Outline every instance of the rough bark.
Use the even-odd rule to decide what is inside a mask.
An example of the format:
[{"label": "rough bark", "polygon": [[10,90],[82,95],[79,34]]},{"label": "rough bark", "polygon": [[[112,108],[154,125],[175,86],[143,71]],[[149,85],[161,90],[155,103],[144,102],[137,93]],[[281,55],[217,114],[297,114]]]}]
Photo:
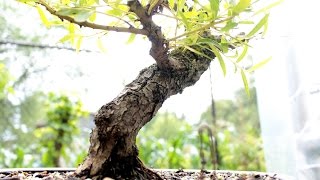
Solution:
[{"label": "rough bark", "polygon": [[[136,79],[125,87],[123,91],[114,99],[110,102],[102,106],[95,117],[96,128],[91,132],[90,143],[91,143],[88,155],[84,162],[78,168],[76,172],[78,176],[82,176],[93,177],[97,179],[104,177],[111,177],[115,179],[162,179],[158,175],[146,168],[138,158],[138,151],[136,145],[136,137],[140,129],[151,120],[167,98],[183,91],[183,89],[196,83],[199,79],[203,72],[207,70],[210,64],[210,60],[195,54],[189,51],[184,51],[179,49],[170,53],[170,60],[177,64],[174,69],[163,70],[156,65],[151,66],[142,70]],[[208,51],[206,54],[213,58],[215,55]]]}]

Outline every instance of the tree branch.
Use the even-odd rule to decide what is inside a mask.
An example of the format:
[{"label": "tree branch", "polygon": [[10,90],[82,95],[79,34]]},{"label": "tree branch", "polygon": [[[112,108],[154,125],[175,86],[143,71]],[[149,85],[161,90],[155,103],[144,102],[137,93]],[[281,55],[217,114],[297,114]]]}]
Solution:
[{"label": "tree branch", "polygon": [[62,20],[66,20],[72,23],[77,24],[80,26],[87,27],[94,29],[98,29],[110,31],[121,32],[133,33],[135,34],[148,35],[148,33],[147,31],[143,29],[139,29],[131,27],[127,28],[126,27],[108,26],[101,25],[93,23],[86,21],[82,22],[78,22],[73,18],[69,16],[59,15],[56,10],[51,7],[47,3],[42,0],[40,0],[37,3],[45,7],[51,14],[56,16]]},{"label": "tree branch", "polygon": [[[61,49],[65,50],[76,51],[76,49],[68,47],[59,46],[55,46],[39,44],[35,44],[26,42],[13,41],[7,40],[9,41],[4,41],[0,40],[0,45],[7,44],[9,44],[17,46],[21,46],[26,47],[35,48],[46,49],[44,48],[51,49]],[[89,52],[93,52],[93,51],[85,49],[86,50],[79,50],[82,51]]]},{"label": "tree branch", "polygon": [[130,11],[134,13],[138,16],[139,20],[143,26],[143,30],[144,28],[148,33],[147,38],[151,41],[152,45],[149,53],[155,60],[159,68],[163,69],[167,69],[174,68],[170,61],[169,60],[168,55],[168,51],[169,47],[167,42],[162,32],[161,27],[157,25],[153,22],[152,17],[153,14],[148,15],[148,9],[142,6],[140,2],[137,0],[128,0],[128,1],[127,5],[130,7]]}]

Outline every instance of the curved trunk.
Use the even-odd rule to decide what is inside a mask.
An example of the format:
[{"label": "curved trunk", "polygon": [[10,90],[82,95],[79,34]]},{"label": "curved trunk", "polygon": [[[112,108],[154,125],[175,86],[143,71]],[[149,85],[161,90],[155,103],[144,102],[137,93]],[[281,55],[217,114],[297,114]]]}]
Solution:
[{"label": "curved trunk", "polygon": [[[125,87],[123,91],[115,99],[100,108],[95,118],[96,128],[92,131],[90,139],[90,147],[87,158],[78,168],[76,172],[78,176],[94,177],[98,179],[105,177],[111,177],[117,179],[161,179],[160,176],[145,167],[138,158],[138,151],[135,144],[137,135],[139,131],[144,125],[150,121],[162,105],[164,101],[172,95],[182,92],[184,88],[192,85],[198,81],[203,72],[207,70],[210,64],[210,60],[189,51],[179,49],[170,53],[169,57],[170,61],[174,68],[165,70],[160,69],[156,64],[142,70],[136,79]],[[208,51],[204,53],[213,58],[214,54]]]}]

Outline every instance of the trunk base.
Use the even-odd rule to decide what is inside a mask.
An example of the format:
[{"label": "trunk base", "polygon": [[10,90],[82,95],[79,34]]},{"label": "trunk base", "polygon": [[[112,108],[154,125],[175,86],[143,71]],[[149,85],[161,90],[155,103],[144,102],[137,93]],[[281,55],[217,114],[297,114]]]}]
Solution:
[{"label": "trunk base", "polygon": [[[117,180],[123,180],[142,179],[162,180],[161,176],[152,170],[145,167],[141,160],[136,156],[121,158],[113,156],[107,161],[99,173],[91,178],[94,180],[101,180],[107,177]],[[91,176],[83,172],[77,175],[79,176],[86,177]]]}]

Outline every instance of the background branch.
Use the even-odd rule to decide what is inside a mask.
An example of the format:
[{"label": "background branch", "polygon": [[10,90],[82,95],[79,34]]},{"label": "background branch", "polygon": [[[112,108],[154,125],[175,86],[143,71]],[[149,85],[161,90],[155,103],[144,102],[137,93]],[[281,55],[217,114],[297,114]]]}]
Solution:
[{"label": "background branch", "polygon": [[[10,44],[12,45],[26,47],[34,48],[47,49],[61,49],[65,50],[76,51],[76,49],[68,47],[59,46],[55,46],[39,44],[35,44],[26,42],[12,41],[2,41],[1,39],[0,44],[1,45]],[[82,49],[82,50],[80,49],[79,51],[91,52],[95,52],[87,49]]]}]

